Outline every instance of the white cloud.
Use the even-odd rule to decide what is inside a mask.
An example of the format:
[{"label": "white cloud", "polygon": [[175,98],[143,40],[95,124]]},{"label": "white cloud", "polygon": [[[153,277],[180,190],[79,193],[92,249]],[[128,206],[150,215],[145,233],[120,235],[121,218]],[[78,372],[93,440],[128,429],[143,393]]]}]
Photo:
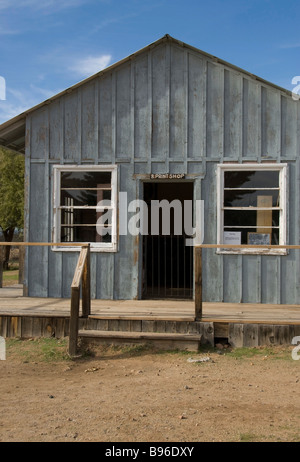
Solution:
[{"label": "white cloud", "polygon": [[38,87],[34,85],[30,85],[28,89],[19,90],[9,87],[6,92],[6,100],[0,100],[0,124],[26,111],[36,105],[47,99],[60,92],[62,90],[57,90],[53,91]]},{"label": "white cloud", "polygon": [[0,25],[0,35],[16,35],[20,32],[18,30],[14,28],[15,29],[13,29],[2,27],[2,25]]},{"label": "white cloud", "polygon": [[108,55],[93,56],[89,56],[85,58],[80,59],[69,67],[70,70],[74,72],[78,75],[82,77],[87,77],[99,72],[108,66],[111,62],[113,56],[106,54]]},{"label": "white cloud", "polygon": [[10,119],[22,113],[30,107],[27,106],[19,105],[5,101],[0,101],[0,124],[1,124]]},{"label": "white cloud", "polygon": [[42,99],[48,99],[57,94],[61,92],[63,90],[59,89],[54,91],[39,87],[35,85],[31,84],[30,86],[30,90],[31,88],[33,94],[37,97],[40,95]]},{"label": "white cloud", "polygon": [[299,42],[294,42],[293,44],[293,42],[282,44],[280,46],[281,49],[289,49],[300,48],[300,42],[298,41]]}]

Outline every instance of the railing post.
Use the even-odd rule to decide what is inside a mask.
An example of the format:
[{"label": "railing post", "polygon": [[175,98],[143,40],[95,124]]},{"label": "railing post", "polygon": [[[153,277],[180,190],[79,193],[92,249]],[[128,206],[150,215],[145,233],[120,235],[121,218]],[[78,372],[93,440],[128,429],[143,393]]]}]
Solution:
[{"label": "railing post", "polygon": [[83,274],[82,279],[82,317],[87,317],[90,315],[91,309],[90,285],[90,244],[88,244],[87,247],[87,254],[84,266]]},{"label": "railing post", "polygon": [[0,288],[2,288],[3,282],[3,267],[4,251],[4,246],[0,245]]},{"label": "railing post", "polygon": [[72,287],[71,292],[71,310],[70,315],[69,338],[69,354],[72,358],[72,356],[76,356],[77,352],[78,335],[79,313],[80,295],[80,291],[79,287]]},{"label": "railing post", "polygon": [[202,248],[198,246],[194,246],[194,255],[195,277],[195,319],[197,320],[201,320],[202,316]]},{"label": "railing post", "polygon": [[19,284],[23,284],[24,282],[24,269],[25,251],[25,246],[21,246],[23,245],[19,246],[19,276],[18,280]]}]

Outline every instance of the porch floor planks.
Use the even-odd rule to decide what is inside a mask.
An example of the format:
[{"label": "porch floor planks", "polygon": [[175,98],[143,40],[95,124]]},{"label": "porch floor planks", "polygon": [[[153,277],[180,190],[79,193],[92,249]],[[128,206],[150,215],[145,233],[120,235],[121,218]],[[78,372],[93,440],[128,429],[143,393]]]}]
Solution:
[{"label": "porch floor planks", "polygon": [[[194,321],[194,301],[188,300],[91,300],[91,317],[98,319],[163,320]],[[274,304],[230,303],[203,302],[203,316],[201,320],[205,322],[222,322],[280,324],[300,324],[300,305],[278,305]],[[70,317],[70,299],[22,297],[20,288],[5,288],[0,290],[0,316],[9,316]]]}]

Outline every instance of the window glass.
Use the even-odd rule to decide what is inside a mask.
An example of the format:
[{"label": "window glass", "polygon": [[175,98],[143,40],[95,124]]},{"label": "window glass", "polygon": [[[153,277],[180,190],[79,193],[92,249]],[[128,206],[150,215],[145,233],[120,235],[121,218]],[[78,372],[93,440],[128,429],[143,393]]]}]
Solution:
[{"label": "window glass", "polygon": [[60,185],[58,210],[59,218],[57,222],[57,237],[59,242],[67,242],[82,243],[89,242],[99,246],[113,243],[113,237],[116,209],[116,205],[113,201],[113,188],[116,186],[112,184],[112,176],[113,171],[97,171],[97,165],[94,171],[88,168],[85,172],[80,165],[79,170],[70,170],[66,171],[57,167],[57,175],[60,175]]},{"label": "window glass", "polygon": [[279,180],[279,171],[246,171],[224,171],[224,187],[227,188],[274,188],[278,188]]},{"label": "window glass", "polygon": [[285,225],[284,221],[286,216],[285,211],[286,204],[283,203],[285,196],[280,175],[286,167],[285,165],[280,166],[274,165],[274,169],[269,165],[265,168],[260,165],[258,169],[253,168],[248,170],[244,165],[236,165],[230,170],[231,167],[225,166],[219,166],[222,174],[219,178],[222,179],[219,188],[223,185],[223,190],[220,191],[221,204],[219,202],[221,223],[222,223],[221,238],[224,244],[232,242],[247,245],[254,245],[258,243],[268,243],[276,246],[285,242],[285,237],[281,238]]},{"label": "window glass", "polygon": [[98,188],[97,184],[102,184],[111,185],[111,172],[97,172],[85,171],[87,172],[79,171],[78,172],[72,171],[66,172],[61,172],[61,188],[82,188],[86,189],[91,188]]},{"label": "window glass", "polygon": [[275,190],[269,190],[265,191],[259,190],[233,190],[224,190],[224,207],[258,207],[264,200],[260,198],[265,197],[264,207],[279,207],[279,189]]}]

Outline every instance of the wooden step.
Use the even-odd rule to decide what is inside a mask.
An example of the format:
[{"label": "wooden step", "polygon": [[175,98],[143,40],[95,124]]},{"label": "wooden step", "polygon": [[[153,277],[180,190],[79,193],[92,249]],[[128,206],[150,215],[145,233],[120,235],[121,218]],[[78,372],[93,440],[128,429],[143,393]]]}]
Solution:
[{"label": "wooden step", "polygon": [[175,349],[193,351],[198,351],[200,347],[201,334],[162,333],[152,332],[133,332],[111,331],[89,330],[79,330],[78,336],[84,344],[92,343],[103,344],[125,345],[132,344],[151,344],[157,348],[170,350]]}]

